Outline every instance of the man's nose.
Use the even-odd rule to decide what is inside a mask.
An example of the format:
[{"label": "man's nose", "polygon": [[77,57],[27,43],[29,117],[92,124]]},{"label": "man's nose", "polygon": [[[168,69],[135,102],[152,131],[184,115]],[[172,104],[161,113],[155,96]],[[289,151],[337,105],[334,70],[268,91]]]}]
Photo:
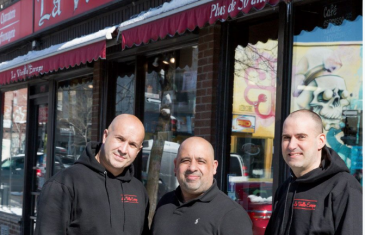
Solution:
[{"label": "man's nose", "polygon": [[189,170],[193,172],[197,169],[197,162],[194,160],[192,160],[189,166]]},{"label": "man's nose", "polygon": [[293,137],[291,138],[290,138],[288,146],[289,150],[293,150],[297,148],[297,142],[295,138]]},{"label": "man's nose", "polygon": [[128,146],[129,145],[125,142],[122,142],[119,147],[118,149],[123,153],[126,153]]}]

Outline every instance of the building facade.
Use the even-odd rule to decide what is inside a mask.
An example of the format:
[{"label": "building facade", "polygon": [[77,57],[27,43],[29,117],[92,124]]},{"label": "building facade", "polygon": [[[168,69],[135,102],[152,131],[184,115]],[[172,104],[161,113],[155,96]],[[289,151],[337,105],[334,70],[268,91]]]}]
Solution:
[{"label": "building facade", "polygon": [[309,109],[322,116],[328,146],[336,150],[354,175],[362,183],[362,130],[363,112],[362,31],[362,0],[331,1],[325,0],[286,1],[280,0],[236,0],[138,1],[124,0],[82,1],[60,0],[52,2],[30,0],[1,1],[0,55],[1,131],[0,234],[33,234],[37,213],[37,199],[45,180],[76,162],[89,140],[100,141],[103,131],[116,115],[124,113],[135,114],[143,121],[146,131],[143,149],[135,162],[136,175],[146,186],[151,202],[150,218],[158,201],[163,194],[176,188],[173,160],[182,141],[191,136],[201,136],[212,143],[219,165],[216,177],[219,187],[248,211],[253,223],[254,234],[262,234],[270,216],[272,196],[277,188],[290,174],[281,156],[281,132],[284,119],[292,110]]}]

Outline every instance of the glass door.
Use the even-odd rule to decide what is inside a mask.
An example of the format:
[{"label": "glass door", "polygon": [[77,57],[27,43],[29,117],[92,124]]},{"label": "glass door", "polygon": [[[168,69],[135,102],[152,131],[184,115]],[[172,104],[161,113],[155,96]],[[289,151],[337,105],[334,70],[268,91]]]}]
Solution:
[{"label": "glass door", "polygon": [[46,178],[46,164],[47,142],[47,133],[48,111],[48,104],[38,104],[35,110],[37,113],[36,133],[34,133],[36,138],[36,152],[34,161],[32,161],[32,177],[33,179],[31,191],[31,196],[32,202],[30,218],[34,225],[36,218],[37,210],[36,212],[38,197],[45,182]]},{"label": "glass door", "polygon": [[25,182],[23,212],[23,234],[33,234],[35,227],[37,215],[37,202],[43,186],[49,174],[49,172],[52,168],[50,162],[46,165],[49,152],[47,146],[47,140],[51,141],[48,137],[48,129],[49,121],[48,116],[49,112],[48,99],[48,87],[47,83],[42,85],[38,85],[29,89],[29,108],[27,138],[25,162]]}]

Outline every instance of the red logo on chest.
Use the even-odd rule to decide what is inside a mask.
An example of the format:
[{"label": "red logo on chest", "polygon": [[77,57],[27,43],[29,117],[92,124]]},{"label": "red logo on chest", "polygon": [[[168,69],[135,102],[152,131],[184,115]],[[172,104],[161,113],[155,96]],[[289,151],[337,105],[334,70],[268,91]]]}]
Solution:
[{"label": "red logo on chest", "polygon": [[317,202],[316,200],[299,199],[294,199],[293,207],[294,209],[309,210],[315,210]]},{"label": "red logo on chest", "polygon": [[121,201],[127,203],[138,203],[138,199],[136,195],[122,194],[121,197]]}]

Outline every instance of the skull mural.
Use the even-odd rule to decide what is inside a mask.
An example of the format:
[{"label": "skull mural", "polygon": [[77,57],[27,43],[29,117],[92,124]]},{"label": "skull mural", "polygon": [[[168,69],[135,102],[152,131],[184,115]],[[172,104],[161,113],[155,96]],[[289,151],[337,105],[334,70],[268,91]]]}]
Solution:
[{"label": "skull mural", "polygon": [[298,105],[302,108],[310,109],[318,114],[322,117],[323,123],[325,130],[329,130],[331,126],[340,130],[340,124],[342,117],[342,112],[344,108],[350,104],[348,99],[350,95],[347,90],[345,82],[343,78],[339,76],[331,75],[326,75],[317,77],[307,85],[307,89],[306,89],[299,95],[298,100]]}]

